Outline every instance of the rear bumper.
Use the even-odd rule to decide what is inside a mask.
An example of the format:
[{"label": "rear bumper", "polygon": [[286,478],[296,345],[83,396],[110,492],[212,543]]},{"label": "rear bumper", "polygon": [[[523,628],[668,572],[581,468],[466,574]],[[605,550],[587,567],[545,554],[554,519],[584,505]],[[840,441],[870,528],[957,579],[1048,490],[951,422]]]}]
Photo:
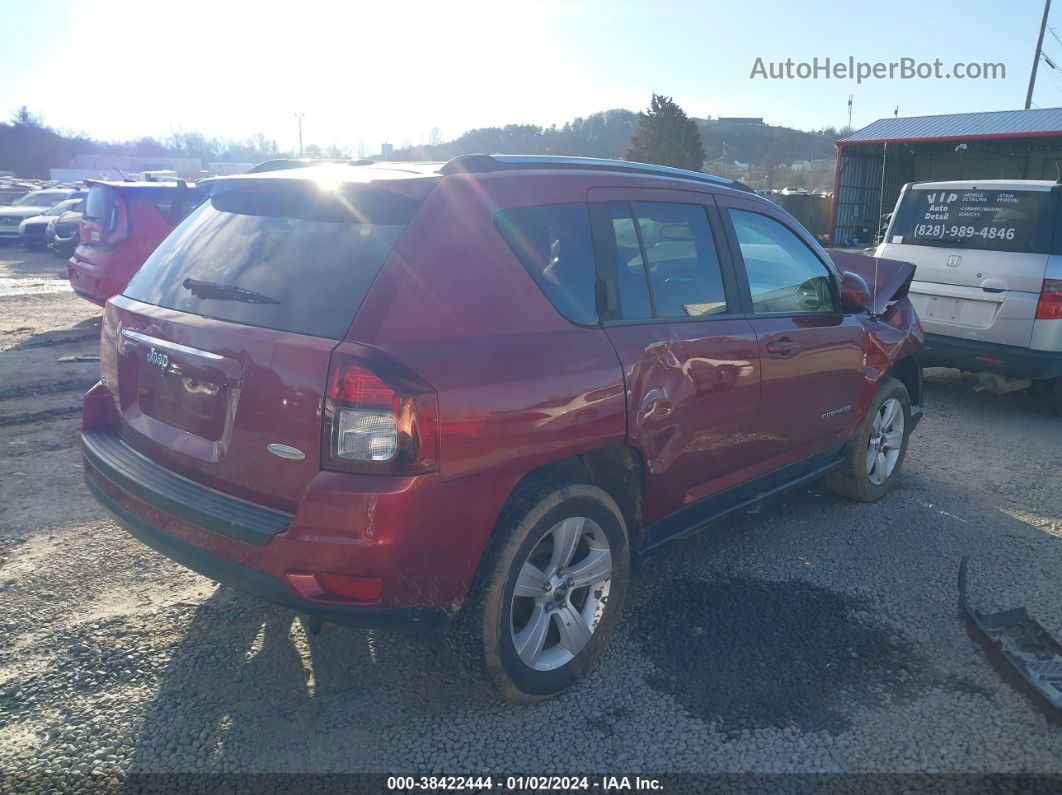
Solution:
[{"label": "rear bumper", "polygon": [[[270,503],[266,493],[228,492],[220,478],[209,487],[173,462],[163,465],[137,449],[152,450],[158,444],[130,429],[128,442],[123,436],[119,400],[102,380],[86,393],[82,413],[83,472],[93,494],[132,535],[184,565],[235,588],[310,615],[346,625],[428,631],[442,627],[457,612],[474,577],[501,508],[521,473],[499,467],[453,480],[443,480],[437,472],[417,475],[374,475],[320,471],[306,483],[297,502]],[[314,586],[318,575],[378,582],[375,597],[347,598]],[[275,470],[261,469],[264,481],[285,476],[284,463],[278,459]]]},{"label": "rear bumper", "polygon": [[441,608],[380,608],[331,605],[303,598],[290,587],[272,575],[218,555],[168,535],[125,508],[115,500],[86,472],[86,483],[91,493],[130,535],[174,561],[213,580],[256,597],[313,617],[343,625],[420,632],[428,632],[443,628],[450,616]]},{"label": "rear bumper", "polygon": [[94,265],[78,258],[74,255],[68,262],[67,271],[71,286],[78,295],[99,305],[103,305],[108,299],[120,293],[124,288],[128,280],[123,278],[116,278],[108,273],[107,268]]},{"label": "rear bumper", "polygon": [[[184,479],[131,450],[112,429],[87,431],[82,437],[84,475],[89,490],[132,536],[177,562],[212,579],[252,595],[314,617],[344,625],[426,632],[443,628],[455,612],[461,598],[446,599],[447,595],[463,594],[475,565],[467,569],[434,548],[435,526],[373,526],[376,538],[341,537],[338,525],[322,526],[322,509],[341,521],[364,520],[357,494],[349,494],[340,505],[332,495],[307,490],[305,518],[254,505]],[[301,593],[286,580],[286,573],[307,571],[378,577],[384,581],[383,595],[377,602],[361,604]],[[376,511],[390,513],[382,500],[374,500]],[[423,506],[439,515],[439,506]],[[409,516],[418,516],[418,511],[406,509]],[[399,491],[398,499],[410,497]]]},{"label": "rear bumper", "polygon": [[952,367],[973,372],[986,371],[997,372],[1017,378],[1045,379],[1062,377],[1062,352],[1040,351],[1026,348],[967,340],[949,336],[926,333],[925,346],[920,358],[924,366],[935,366]]}]

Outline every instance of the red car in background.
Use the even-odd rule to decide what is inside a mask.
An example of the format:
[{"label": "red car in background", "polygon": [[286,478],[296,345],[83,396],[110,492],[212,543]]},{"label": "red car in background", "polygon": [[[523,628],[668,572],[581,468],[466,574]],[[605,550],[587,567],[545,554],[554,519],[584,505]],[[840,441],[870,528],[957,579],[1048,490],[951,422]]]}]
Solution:
[{"label": "red car in background", "polygon": [[[877,501],[894,487],[920,410],[922,329],[906,294],[915,268],[907,263],[826,251],[783,209],[730,180],[664,167],[580,158],[468,155],[444,164],[333,165],[213,179],[210,196],[154,253],[103,313],[100,381],[84,397],[82,449],[87,487],[130,533],[171,558],[222,583],[321,619],[349,625],[427,630],[447,626],[457,654],[512,701],[535,701],[559,692],[593,667],[620,615],[633,558],[792,487],[824,476],[830,489],[854,500]],[[99,237],[129,216],[93,212]]]},{"label": "red car in background", "polygon": [[90,188],[84,207],[80,230],[80,241],[69,261],[68,275],[72,288],[82,297],[102,306],[109,298],[121,292],[132,276],[165,237],[202,201],[203,191],[183,182],[128,182],[86,181]]}]

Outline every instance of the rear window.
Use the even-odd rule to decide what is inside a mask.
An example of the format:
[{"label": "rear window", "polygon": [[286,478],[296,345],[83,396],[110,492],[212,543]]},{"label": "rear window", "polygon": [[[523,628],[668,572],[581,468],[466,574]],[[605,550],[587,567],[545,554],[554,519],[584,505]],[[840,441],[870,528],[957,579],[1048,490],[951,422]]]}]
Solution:
[{"label": "rear window", "polygon": [[299,182],[294,185],[222,189],[186,218],[151,255],[127,286],[125,296],[163,307],[222,320],[331,339],[342,339],[390,250],[417,207],[416,201],[379,189],[356,187],[329,192]]},{"label": "rear window", "polygon": [[1057,195],[1051,191],[1022,191],[942,189],[912,189],[902,194],[886,241],[891,243],[928,246],[955,247],[1022,253],[1049,253],[1052,249],[1058,202]]},{"label": "rear window", "polygon": [[89,191],[84,207],[83,216],[86,220],[103,223],[110,218],[115,204],[115,191],[103,186],[93,186]]},{"label": "rear window", "polygon": [[495,217],[496,226],[525,268],[557,310],[567,319],[577,324],[593,325],[598,322],[594,290],[596,271],[588,209],[586,203],[565,203],[517,208],[499,211]]}]

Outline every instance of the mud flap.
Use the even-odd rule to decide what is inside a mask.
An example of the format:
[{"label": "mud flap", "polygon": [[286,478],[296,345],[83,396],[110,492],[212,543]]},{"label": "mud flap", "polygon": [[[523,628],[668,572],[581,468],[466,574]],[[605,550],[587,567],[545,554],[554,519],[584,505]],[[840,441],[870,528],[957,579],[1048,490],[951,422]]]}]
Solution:
[{"label": "mud flap", "polygon": [[1062,647],[1023,607],[994,613],[983,613],[968,602],[966,589],[968,557],[964,557],[960,564],[958,581],[960,610],[966,623],[969,634],[983,647],[996,668],[1015,685],[1026,691],[1051,720],[1062,723]]}]

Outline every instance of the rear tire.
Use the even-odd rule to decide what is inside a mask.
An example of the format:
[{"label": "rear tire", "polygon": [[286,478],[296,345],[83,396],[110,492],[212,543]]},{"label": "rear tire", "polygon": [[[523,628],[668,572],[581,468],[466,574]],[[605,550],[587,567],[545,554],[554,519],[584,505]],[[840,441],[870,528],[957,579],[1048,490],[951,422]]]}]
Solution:
[{"label": "rear tire", "polygon": [[1051,383],[1050,388],[1050,392],[1052,400],[1052,406],[1057,414],[1062,415],[1062,377],[1056,377]]},{"label": "rear tire", "polygon": [[470,593],[449,634],[450,646],[479,680],[493,686],[502,697],[516,703],[534,703],[556,695],[593,670],[618,621],[629,580],[629,537],[621,511],[609,495],[596,486],[545,483],[530,488],[504,511]]},{"label": "rear tire", "polygon": [[855,500],[866,502],[878,501],[896,485],[905,458],[911,427],[911,401],[906,387],[895,378],[887,377],[881,385],[867,413],[849,444],[843,466],[824,477],[827,488],[840,495]]}]

